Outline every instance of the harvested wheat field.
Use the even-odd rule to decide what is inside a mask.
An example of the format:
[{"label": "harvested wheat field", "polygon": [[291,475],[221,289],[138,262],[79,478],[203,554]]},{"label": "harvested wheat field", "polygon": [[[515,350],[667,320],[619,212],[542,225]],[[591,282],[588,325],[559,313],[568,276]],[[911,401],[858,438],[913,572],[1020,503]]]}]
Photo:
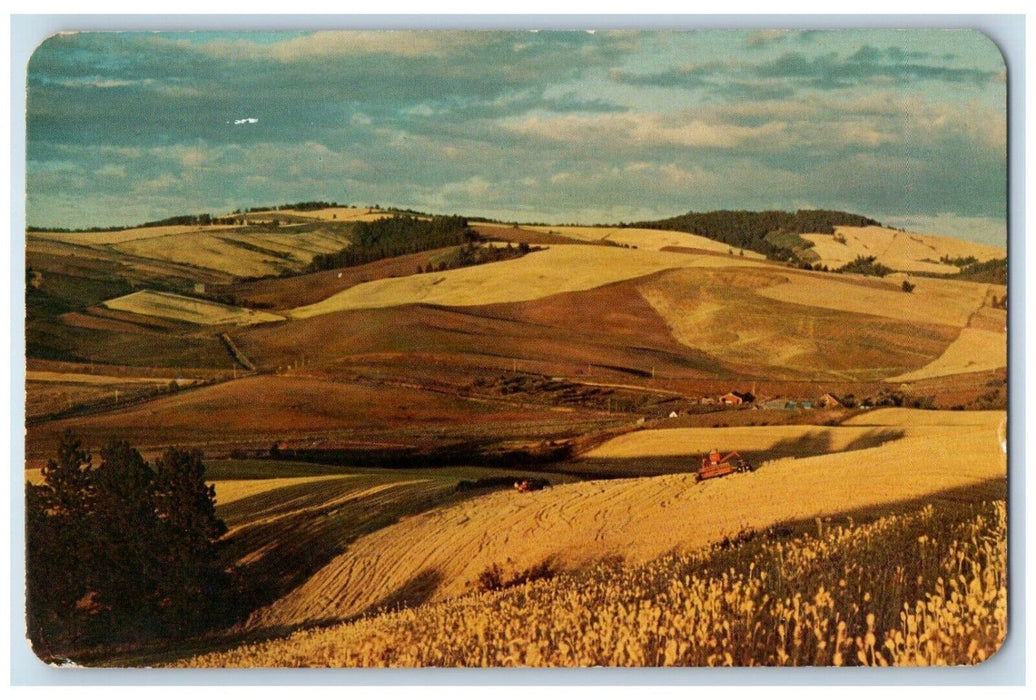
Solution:
[{"label": "harvested wheat field", "polygon": [[1005,257],[1006,251],[1002,248],[948,237],[932,236],[874,226],[864,227],[837,226],[835,234],[805,234],[801,236],[815,244],[810,250],[819,256],[819,263],[832,268],[843,266],[860,256],[875,256],[877,262],[899,271],[910,272],[929,272],[943,274],[952,274],[960,271],[957,266],[940,262],[941,257],[960,258],[971,256],[981,261]]},{"label": "harvested wheat field", "polygon": [[201,325],[247,325],[285,320],[280,316],[262,311],[241,308],[169,293],[145,290],[103,302],[103,306],[110,309],[142,315],[173,319]]},{"label": "harvested wheat field", "polygon": [[[603,242],[649,250],[661,250],[671,247],[695,249],[718,253],[727,254],[731,251],[731,246],[719,241],[689,233],[640,228],[563,226],[526,226],[525,229],[546,233],[552,232],[571,239],[592,242]],[[746,249],[742,257],[761,260],[765,259],[765,255]],[[733,249],[741,258],[739,249]]]},{"label": "harvested wheat field", "polygon": [[172,665],[194,667],[375,667],[842,666],[946,666],[982,663],[999,650],[1007,633],[1006,503],[996,500],[980,503],[936,503],[860,524],[853,521],[825,522],[792,538],[788,527],[742,532],[737,537],[695,552],[670,554],[642,564],[602,564],[576,574],[557,574],[548,565],[509,576],[496,567],[481,578],[483,593],[441,603],[411,607],[188,658]]},{"label": "harvested wheat field", "polygon": [[993,498],[1002,498],[1007,460],[996,437],[1002,411],[970,415],[973,425],[914,432],[914,411],[900,411],[878,416],[881,422],[912,430],[909,435],[878,447],[801,459],[788,458],[769,463],[752,473],[696,484],[693,474],[565,485],[529,494],[500,493],[413,517],[362,538],[288,596],[251,616],[250,626],[299,625],[310,621],[346,618],[431,573],[438,582],[427,598],[433,602],[470,592],[478,576],[494,563],[510,571],[527,570],[549,560],[561,568],[574,568],[617,555],[629,562],[645,562],[673,549],[694,549],[750,528],[762,529],[776,522],[807,519],[861,509],[882,509],[910,499],[929,498],[949,489],[974,488],[973,497],[987,492]]},{"label": "harvested wheat field", "polygon": [[266,479],[248,479],[220,480],[208,482],[216,489],[216,503],[218,507],[226,506],[237,501],[289,487],[301,485],[311,485],[333,479],[347,478],[346,476],[317,476],[286,477]]},{"label": "harvested wheat field", "polygon": [[237,276],[260,276],[278,274],[283,270],[292,266],[290,258],[286,261],[283,253],[258,249],[250,244],[248,248],[238,244],[225,233],[211,233],[207,228],[203,231],[173,237],[136,239],[115,244],[111,247],[122,253],[152,260],[189,265],[193,267],[214,270]]},{"label": "harvested wheat field", "polygon": [[585,290],[658,272],[669,268],[698,267],[754,266],[759,263],[712,256],[699,256],[653,251],[631,250],[610,247],[561,245],[538,251],[514,260],[393,279],[384,279],[358,285],[318,303],[297,308],[289,312],[292,317],[301,318],[350,309],[375,308],[412,303],[438,304],[450,306],[465,306],[526,301],[566,292]]},{"label": "harvested wheat field", "polygon": [[1005,333],[971,328],[964,328],[957,339],[935,360],[919,370],[892,377],[886,380],[892,382],[903,382],[962,373],[978,372],[1007,367],[1007,338]]},{"label": "harvested wheat field", "polygon": [[642,430],[619,436],[585,454],[585,459],[628,459],[640,457],[681,456],[699,457],[714,448],[726,453],[736,448],[740,452],[768,452],[793,450],[797,445],[808,451],[840,452],[873,447],[905,437],[930,436],[934,433],[930,429],[905,427],[898,431],[865,426],[776,425],[758,427],[754,426],[709,428],[679,428]]},{"label": "harvested wheat field", "polygon": [[901,288],[902,278],[893,276],[884,279],[866,278],[855,275],[832,276],[828,274],[788,271],[787,282],[768,286],[757,290],[760,295],[785,302],[878,316],[912,323],[949,325],[961,328],[967,326],[971,316],[984,305],[989,285],[931,278],[915,278],[916,287],[912,293],[904,293]]},{"label": "harvested wheat field", "polygon": [[748,376],[764,368],[770,378],[810,377],[880,379],[924,366],[940,355],[954,338],[953,329],[930,322],[912,322],[870,314],[809,296],[798,303],[779,298],[781,291],[789,287],[807,287],[812,283],[840,285],[844,294],[876,293],[872,288],[848,281],[840,283],[767,268],[677,269],[644,279],[636,285],[642,296],[668,324],[675,338],[685,345],[741,367]]},{"label": "harvested wheat field", "polygon": [[116,231],[94,232],[33,232],[28,235],[29,240],[36,238],[86,246],[109,246],[134,241],[198,233],[203,231],[224,230],[232,230],[233,227],[213,227],[194,225],[172,225],[164,226],[142,227]]},{"label": "harvested wheat field", "polygon": [[284,209],[250,212],[246,215],[247,219],[268,217],[275,218],[279,215],[285,215],[302,219],[325,221],[364,222],[373,221],[393,216],[393,212],[371,208],[341,207],[330,207],[325,209],[309,210]]}]

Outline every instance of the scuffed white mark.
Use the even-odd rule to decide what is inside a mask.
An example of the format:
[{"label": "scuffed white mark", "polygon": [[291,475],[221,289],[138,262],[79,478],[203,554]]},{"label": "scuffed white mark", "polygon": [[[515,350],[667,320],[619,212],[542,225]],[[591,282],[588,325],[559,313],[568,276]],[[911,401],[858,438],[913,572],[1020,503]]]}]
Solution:
[{"label": "scuffed white mark", "polygon": [[259,119],[257,118],[244,118],[240,119],[235,119],[233,122],[234,125],[253,124],[258,123]]}]

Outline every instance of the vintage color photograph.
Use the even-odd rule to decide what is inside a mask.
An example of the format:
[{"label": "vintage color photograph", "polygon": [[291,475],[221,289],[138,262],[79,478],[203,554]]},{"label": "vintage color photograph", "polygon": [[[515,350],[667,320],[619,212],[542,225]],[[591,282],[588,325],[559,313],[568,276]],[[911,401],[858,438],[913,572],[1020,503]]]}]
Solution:
[{"label": "vintage color photograph", "polygon": [[760,30],[67,32],[47,37],[27,63],[25,246],[25,634],[34,654],[50,665],[159,668],[352,667],[976,666],[997,653],[1007,634],[1007,69],[997,44],[977,29]]}]

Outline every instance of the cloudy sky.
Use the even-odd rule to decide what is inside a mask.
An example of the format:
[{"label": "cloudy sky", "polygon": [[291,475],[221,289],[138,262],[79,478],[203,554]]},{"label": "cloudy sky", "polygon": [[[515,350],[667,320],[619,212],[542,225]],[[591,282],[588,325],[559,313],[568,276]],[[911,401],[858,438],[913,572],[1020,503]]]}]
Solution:
[{"label": "cloudy sky", "polygon": [[132,224],[184,213],[224,213],[242,207],[317,199],[528,221],[596,223],[660,218],[692,210],[832,208],[864,214],[890,225],[1001,244],[1006,241],[1006,82],[1004,62],[994,44],[979,32],[953,30],[745,31],[704,30],[680,32],[365,32],[73,34],[51,37],[36,50],[28,66],[27,222],[35,226],[82,227]]}]

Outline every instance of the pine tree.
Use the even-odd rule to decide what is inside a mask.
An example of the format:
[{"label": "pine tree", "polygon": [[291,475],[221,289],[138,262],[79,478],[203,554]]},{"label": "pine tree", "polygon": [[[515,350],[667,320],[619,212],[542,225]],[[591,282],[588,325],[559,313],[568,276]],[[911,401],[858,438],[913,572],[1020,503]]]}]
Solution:
[{"label": "pine tree", "polygon": [[94,471],[95,499],[91,531],[94,541],[92,549],[94,556],[93,569],[96,573],[99,602],[104,606],[104,614],[100,621],[106,626],[106,638],[138,638],[153,635],[158,631],[156,589],[160,571],[154,544],[160,524],[155,511],[153,492],[154,472],[142,456],[125,441],[111,441],[101,452],[102,464]]},{"label": "pine tree", "polygon": [[162,577],[159,585],[163,612],[171,633],[176,637],[199,629],[215,606],[221,603],[220,597],[226,586],[226,578],[218,565],[216,542],[227,530],[226,525],[215,514],[215,489],[204,481],[204,467],[201,451],[169,448],[158,461],[155,488],[155,509],[161,524],[157,539],[161,557]]}]

